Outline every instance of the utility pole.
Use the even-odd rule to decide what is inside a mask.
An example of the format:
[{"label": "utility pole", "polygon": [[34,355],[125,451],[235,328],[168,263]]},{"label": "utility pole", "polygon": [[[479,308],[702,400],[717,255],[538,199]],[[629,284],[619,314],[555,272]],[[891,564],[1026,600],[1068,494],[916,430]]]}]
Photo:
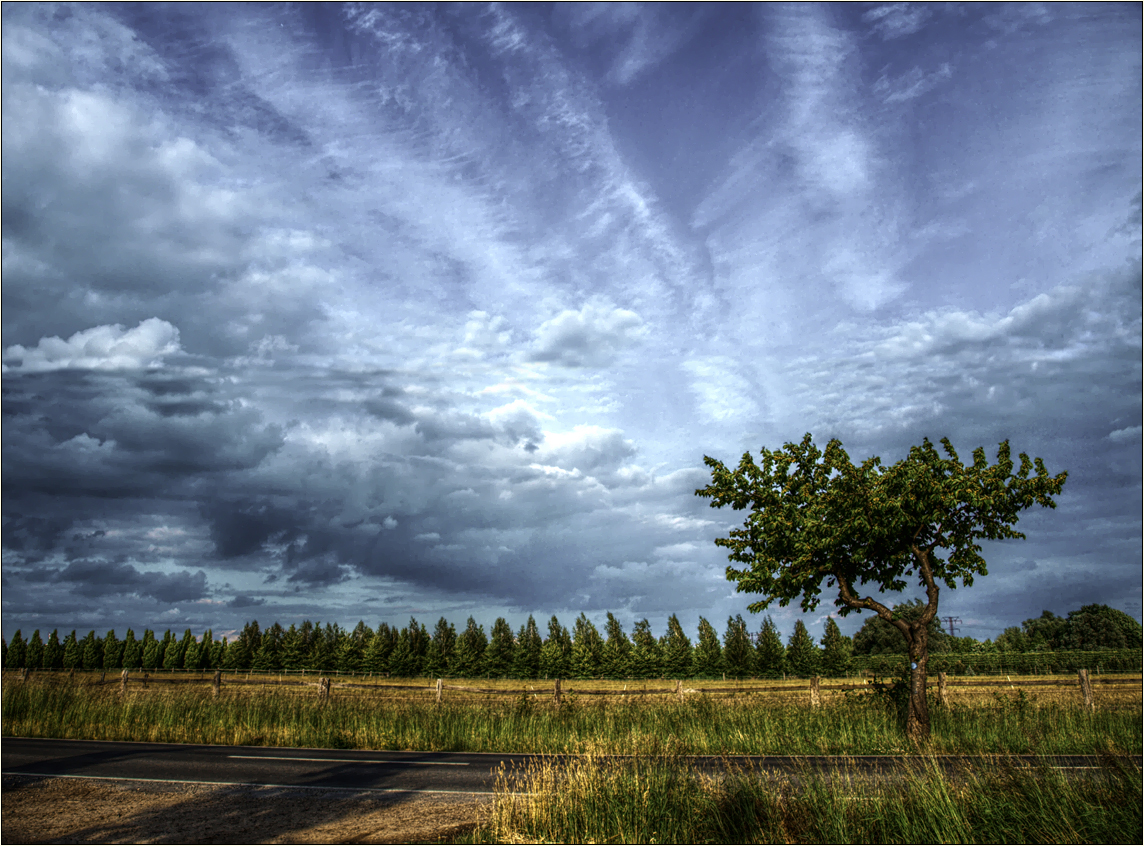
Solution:
[{"label": "utility pole", "polygon": [[949,633],[951,637],[953,637],[955,628],[954,623],[960,623],[962,619],[950,616],[942,618],[947,622],[949,629]]}]

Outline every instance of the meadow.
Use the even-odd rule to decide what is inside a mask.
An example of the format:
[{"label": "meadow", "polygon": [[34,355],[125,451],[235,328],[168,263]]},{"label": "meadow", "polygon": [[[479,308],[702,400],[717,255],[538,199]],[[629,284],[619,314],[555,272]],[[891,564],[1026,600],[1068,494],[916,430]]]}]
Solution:
[{"label": "meadow", "polygon": [[[820,707],[810,707],[806,681],[687,682],[680,697],[669,682],[568,682],[557,705],[551,683],[483,680],[446,685],[439,703],[431,680],[336,678],[328,697],[318,695],[317,677],[230,675],[215,696],[209,674],[153,675],[147,688],[134,681],[124,691],[118,675],[42,673],[27,677],[4,673],[3,735],[190,743],[400,750],[564,753],[578,756],[560,766],[543,761],[522,772],[502,772],[494,798],[464,842],[898,842],[1141,842],[1141,772],[1125,755],[1139,755],[1143,746],[1140,675],[1120,678],[1128,684],[1095,685],[1095,708],[1083,707],[1074,675],[1045,686],[1046,678],[993,677],[948,690],[947,704],[931,701],[932,737],[923,749],[908,745],[892,691],[822,689]],[[808,770],[793,778],[733,769],[718,778],[694,768],[689,755],[862,755],[911,754],[918,765],[896,780],[876,780],[855,772],[831,776]],[[1004,759],[1014,754],[1096,754],[1101,767],[1077,779],[1049,766],[1021,767]],[[929,755],[990,755],[987,765],[951,775],[940,770]]]},{"label": "meadow", "polygon": [[[133,682],[124,693],[118,683],[94,684],[101,675],[34,674],[24,681],[6,672],[3,690],[3,734],[16,736],[248,745],[489,752],[583,753],[587,751],[623,755],[895,754],[915,752],[905,740],[893,698],[870,690],[823,690],[820,707],[810,707],[804,681],[748,683],[703,682],[704,693],[685,686],[683,695],[644,695],[643,690],[667,690],[664,682],[567,682],[559,705],[546,683],[476,681],[464,686],[519,692],[498,696],[445,688],[443,702],[435,702],[430,679],[404,681],[405,688],[335,686],[328,700],[316,695],[316,686],[298,684],[299,677],[265,676],[259,684],[224,683],[215,697],[207,675],[198,683],[163,686],[156,675],[147,689]],[[933,699],[931,740],[924,751],[936,754],[1139,754],[1142,746],[1140,676],[1128,685],[1098,685],[1094,709],[1085,709],[1072,685],[1032,686],[1038,679],[986,679],[990,686],[952,687],[945,707]],[[615,691],[613,695],[592,695],[587,690]]]}]

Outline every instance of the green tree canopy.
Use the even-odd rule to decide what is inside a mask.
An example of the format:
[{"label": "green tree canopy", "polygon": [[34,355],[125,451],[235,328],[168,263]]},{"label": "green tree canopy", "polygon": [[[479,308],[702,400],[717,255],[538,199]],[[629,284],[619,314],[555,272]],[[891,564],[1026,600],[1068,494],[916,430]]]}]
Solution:
[{"label": "green tree canopy", "polygon": [[828,617],[825,626],[824,635],[822,639],[822,670],[825,675],[834,678],[840,678],[846,676],[850,670],[852,649],[851,639],[843,635],[836,622],[832,617]]},{"label": "green tree canopy", "polygon": [[661,639],[662,668],[667,677],[677,679],[686,677],[690,674],[692,662],[692,644],[674,613],[668,620],[668,626],[667,631]]},{"label": "green tree canopy", "polygon": [[[919,741],[929,736],[929,716],[925,693],[929,624],[937,615],[940,584],[952,589],[988,572],[979,541],[1025,537],[1013,528],[1021,512],[1037,504],[1052,508],[1066,480],[1065,472],[1051,478],[1041,460],[1022,455],[1015,473],[1008,440],[999,445],[996,463],[991,465],[980,447],[973,452],[973,464],[963,465],[948,438],[941,441],[944,458],[928,439],[911,448],[906,458],[886,468],[876,455],[855,466],[836,438],[821,451],[808,433],[799,444],[787,443],[779,450],[762,449],[760,465],[746,452],[735,471],[707,455],[704,460],[712,474],[711,484],[695,493],[712,501],[710,505],[750,511],[743,525],[716,541],[741,568],[727,566],[726,577],[737,583],[737,591],[761,594],[764,598],[748,606],[755,612],[777,600],[782,606],[799,599],[804,612],[817,608],[824,585],[837,591],[834,603],[842,616],[857,610],[871,610],[898,628],[907,644],[911,663],[911,690],[906,729],[912,740]],[[899,593],[912,583],[922,586],[927,597],[926,610],[916,622],[895,619],[891,609],[871,595],[859,595],[866,584],[883,594]]]},{"label": "green tree canopy", "polygon": [[1126,613],[1102,604],[1089,604],[1069,613],[1060,638],[1061,648],[1074,650],[1142,648],[1142,625]]},{"label": "green tree canopy", "polygon": [[789,672],[797,676],[807,678],[818,675],[821,669],[821,656],[820,651],[811,637],[804,623],[799,619],[795,624],[791,637],[786,648],[786,659]]},{"label": "green tree canopy", "polygon": [[746,622],[740,614],[728,618],[726,630],[723,639],[723,657],[726,673],[733,678],[745,678],[753,675],[756,667],[755,649]]},{"label": "green tree canopy", "polygon": [[711,623],[705,618],[700,615],[698,630],[698,641],[694,649],[692,669],[693,675],[703,678],[716,678],[724,672],[724,666],[722,648],[717,634]]},{"label": "green tree canopy", "polygon": [[781,636],[772,618],[768,615],[765,620],[757,638],[756,655],[757,671],[762,678],[780,678],[787,672],[786,655],[786,649],[782,641]]},{"label": "green tree canopy", "polygon": [[488,676],[494,678],[504,678],[510,674],[516,647],[511,627],[503,617],[498,617],[494,622],[489,643],[484,657],[485,671]]},{"label": "green tree canopy", "polygon": [[631,674],[632,644],[619,621],[612,613],[608,611],[605,629],[606,640],[603,647],[602,666],[603,675],[608,678],[624,678]]},{"label": "green tree canopy", "polygon": [[[853,652],[857,655],[900,655],[906,651],[906,643],[899,629],[879,616],[872,616],[865,619],[862,625],[853,637]],[[911,623],[916,622],[926,611],[926,604],[917,598],[894,604],[891,611],[895,618]],[[941,629],[938,619],[934,618],[927,625],[927,636],[931,652],[947,652],[949,636]]]},{"label": "green tree canopy", "polygon": [[649,621],[645,618],[637,622],[633,629],[632,639],[633,645],[631,661],[631,673],[633,677],[642,679],[659,678],[664,675],[662,660],[662,651],[659,641],[652,632]]}]

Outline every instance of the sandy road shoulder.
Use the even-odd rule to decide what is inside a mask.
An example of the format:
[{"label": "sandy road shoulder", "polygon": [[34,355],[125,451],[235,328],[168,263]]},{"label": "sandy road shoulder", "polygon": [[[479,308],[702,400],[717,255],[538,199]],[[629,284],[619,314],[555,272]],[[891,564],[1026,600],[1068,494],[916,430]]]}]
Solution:
[{"label": "sandy road shoulder", "polygon": [[31,843],[392,843],[441,842],[474,826],[483,803],[470,796],[428,797],[424,795],[360,793],[282,788],[120,782],[85,779],[3,776],[0,824],[4,844]]}]

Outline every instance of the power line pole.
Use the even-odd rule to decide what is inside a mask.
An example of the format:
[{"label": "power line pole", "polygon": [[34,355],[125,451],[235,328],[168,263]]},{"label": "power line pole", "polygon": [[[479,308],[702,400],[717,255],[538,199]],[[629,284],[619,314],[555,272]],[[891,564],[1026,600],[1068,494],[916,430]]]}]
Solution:
[{"label": "power line pole", "polygon": [[955,628],[954,623],[958,623],[962,622],[960,618],[949,616],[942,618],[947,622],[949,629],[949,633],[951,637],[953,637]]}]

